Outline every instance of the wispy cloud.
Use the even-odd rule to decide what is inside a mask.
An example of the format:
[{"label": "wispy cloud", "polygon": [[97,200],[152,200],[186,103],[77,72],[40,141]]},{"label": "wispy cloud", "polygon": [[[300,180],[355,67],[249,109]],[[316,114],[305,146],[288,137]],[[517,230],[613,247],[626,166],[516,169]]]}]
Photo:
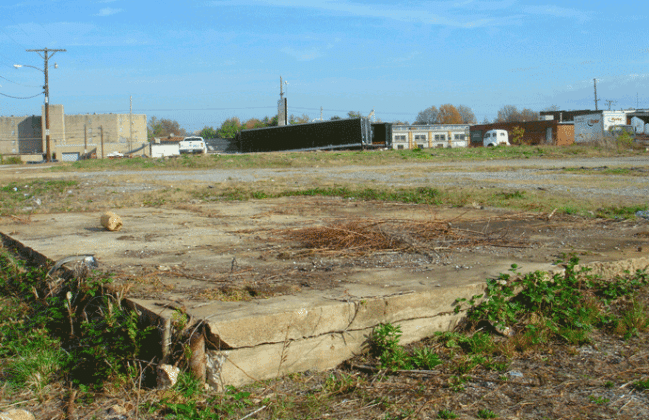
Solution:
[{"label": "wispy cloud", "polygon": [[108,16],[116,14],[122,12],[122,9],[106,8],[102,8],[96,16]]},{"label": "wispy cloud", "polygon": [[532,15],[541,15],[562,18],[574,19],[582,23],[591,19],[593,15],[593,12],[568,8],[552,5],[536,5],[532,6],[526,6],[522,8],[522,12]]},{"label": "wispy cloud", "polygon": [[315,0],[308,2],[301,0],[211,0],[206,5],[219,6],[258,5],[263,6],[311,9],[334,14],[371,18],[388,19],[413,23],[419,23],[459,28],[495,27],[504,25],[519,24],[526,18],[533,16],[547,16],[572,19],[581,22],[589,20],[593,17],[593,12],[551,5],[520,6],[516,0],[489,1],[479,0],[418,2],[401,4],[397,3],[377,5],[345,0]]},{"label": "wispy cloud", "polygon": [[319,49],[315,47],[304,49],[295,49],[291,47],[284,47],[281,51],[286,54],[293,57],[299,61],[310,61],[320,57],[323,55]]},{"label": "wispy cloud", "polygon": [[297,0],[216,0],[206,3],[207,5],[216,6],[260,5],[265,6],[310,9],[336,14],[370,18],[388,19],[406,22],[415,22],[436,25],[465,28],[473,28],[505,23],[509,18],[500,16],[497,23],[492,17],[483,15],[484,13],[469,15],[468,11],[483,11],[507,10],[514,4],[512,0],[493,2],[482,1],[446,2],[428,2],[424,5],[414,7],[399,5],[376,5],[340,0],[317,0],[310,2]]}]

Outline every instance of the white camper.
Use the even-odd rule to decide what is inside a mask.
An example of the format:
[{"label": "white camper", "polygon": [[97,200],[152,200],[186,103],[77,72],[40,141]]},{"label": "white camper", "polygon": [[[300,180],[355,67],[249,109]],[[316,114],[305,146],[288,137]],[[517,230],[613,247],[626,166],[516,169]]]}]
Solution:
[{"label": "white camper", "polygon": [[508,133],[506,130],[498,129],[494,129],[486,132],[483,139],[483,147],[492,147],[502,145],[510,145],[508,138]]}]

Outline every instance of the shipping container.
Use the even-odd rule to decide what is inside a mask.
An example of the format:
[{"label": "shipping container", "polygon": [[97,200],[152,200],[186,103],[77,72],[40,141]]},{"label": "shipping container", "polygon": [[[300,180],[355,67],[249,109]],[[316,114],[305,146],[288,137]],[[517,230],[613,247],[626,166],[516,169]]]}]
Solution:
[{"label": "shipping container", "polygon": [[392,148],[392,123],[371,123],[372,131],[372,147],[379,147]]},{"label": "shipping container", "polygon": [[237,149],[240,153],[301,150],[325,150],[347,148],[357,148],[361,149],[372,146],[372,128],[368,118],[353,118],[282,126],[243,130],[236,134],[235,142]]}]

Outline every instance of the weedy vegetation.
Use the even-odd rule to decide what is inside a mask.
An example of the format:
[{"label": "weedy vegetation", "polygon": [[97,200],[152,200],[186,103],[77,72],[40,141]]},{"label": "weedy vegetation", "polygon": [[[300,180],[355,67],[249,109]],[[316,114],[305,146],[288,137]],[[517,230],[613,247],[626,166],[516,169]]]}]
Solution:
[{"label": "weedy vegetation", "polygon": [[[490,396],[504,387],[521,390],[511,366],[533,357],[543,367],[555,353],[563,361],[603,339],[624,343],[619,348],[631,348],[625,344],[645,340],[649,329],[649,276],[644,270],[610,279],[593,276],[574,256],[564,263],[565,272],[555,275],[539,272],[521,274],[518,266],[487,283],[485,293],[455,301],[455,312],[466,314],[465,320],[455,331],[441,332],[426,340],[406,346],[401,344],[402,326],[387,323],[376,326],[368,338],[368,351],[333,372],[297,374],[240,388],[227,387],[221,392],[210,391],[187,370],[188,346],[183,333],[191,329],[190,320],[180,309],[171,317],[175,335],[172,353],[183,370],[175,387],[164,391],[156,391],[153,369],[158,360],[159,331],[142,323],[138,314],[123,305],[128,287],[116,288],[109,276],[88,272],[76,276],[48,278],[43,269],[29,264],[4,247],[0,253],[0,346],[0,401],[23,401],[43,418],[54,418],[66,406],[69,413],[93,413],[119,399],[139,418],[196,419],[242,418],[246,415],[272,419],[329,417],[390,418],[494,418],[511,416],[510,404],[498,403],[503,398]],[[627,369],[621,377],[612,373],[589,384],[588,391],[579,393],[583,406],[593,406],[606,416],[620,408],[614,406],[615,391],[623,385],[644,396],[649,388],[647,373]],[[478,400],[474,392],[488,382]],[[535,372],[525,371],[518,376],[533,377]],[[557,410],[568,410],[575,405],[562,405]],[[642,352],[624,357],[644,357]]]}]

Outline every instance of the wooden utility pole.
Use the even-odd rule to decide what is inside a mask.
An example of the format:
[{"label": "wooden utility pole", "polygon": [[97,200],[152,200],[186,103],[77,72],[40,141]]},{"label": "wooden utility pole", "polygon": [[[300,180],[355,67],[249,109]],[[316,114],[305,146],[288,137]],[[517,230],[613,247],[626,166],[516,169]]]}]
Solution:
[{"label": "wooden utility pole", "polygon": [[597,79],[593,79],[594,83],[594,94],[595,108],[596,112],[598,109],[598,105],[597,92],[596,83]]},{"label": "wooden utility pole", "polygon": [[129,120],[130,134],[129,147],[129,151],[133,149],[132,126],[132,96],[130,96],[130,105]]},{"label": "wooden utility pole", "polygon": [[[48,60],[57,52],[66,52],[66,49],[51,49],[45,48],[40,50],[32,49],[27,49],[26,52],[37,52],[44,60],[44,71],[45,84],[44,86],[45,102],[46,136],[46,161],[50,163],[52,159],[51,150],[50,130],[49,119],[49,97],[48,74]],[[44,54],[39,54],[42,52]]]},{"label": "wooden utility pole", "polygon": [[102,159],[105,157],[104,152],[104,139],[103,126],[100,126],[99,129],[100,129],[101,137],[101,155]]}]

